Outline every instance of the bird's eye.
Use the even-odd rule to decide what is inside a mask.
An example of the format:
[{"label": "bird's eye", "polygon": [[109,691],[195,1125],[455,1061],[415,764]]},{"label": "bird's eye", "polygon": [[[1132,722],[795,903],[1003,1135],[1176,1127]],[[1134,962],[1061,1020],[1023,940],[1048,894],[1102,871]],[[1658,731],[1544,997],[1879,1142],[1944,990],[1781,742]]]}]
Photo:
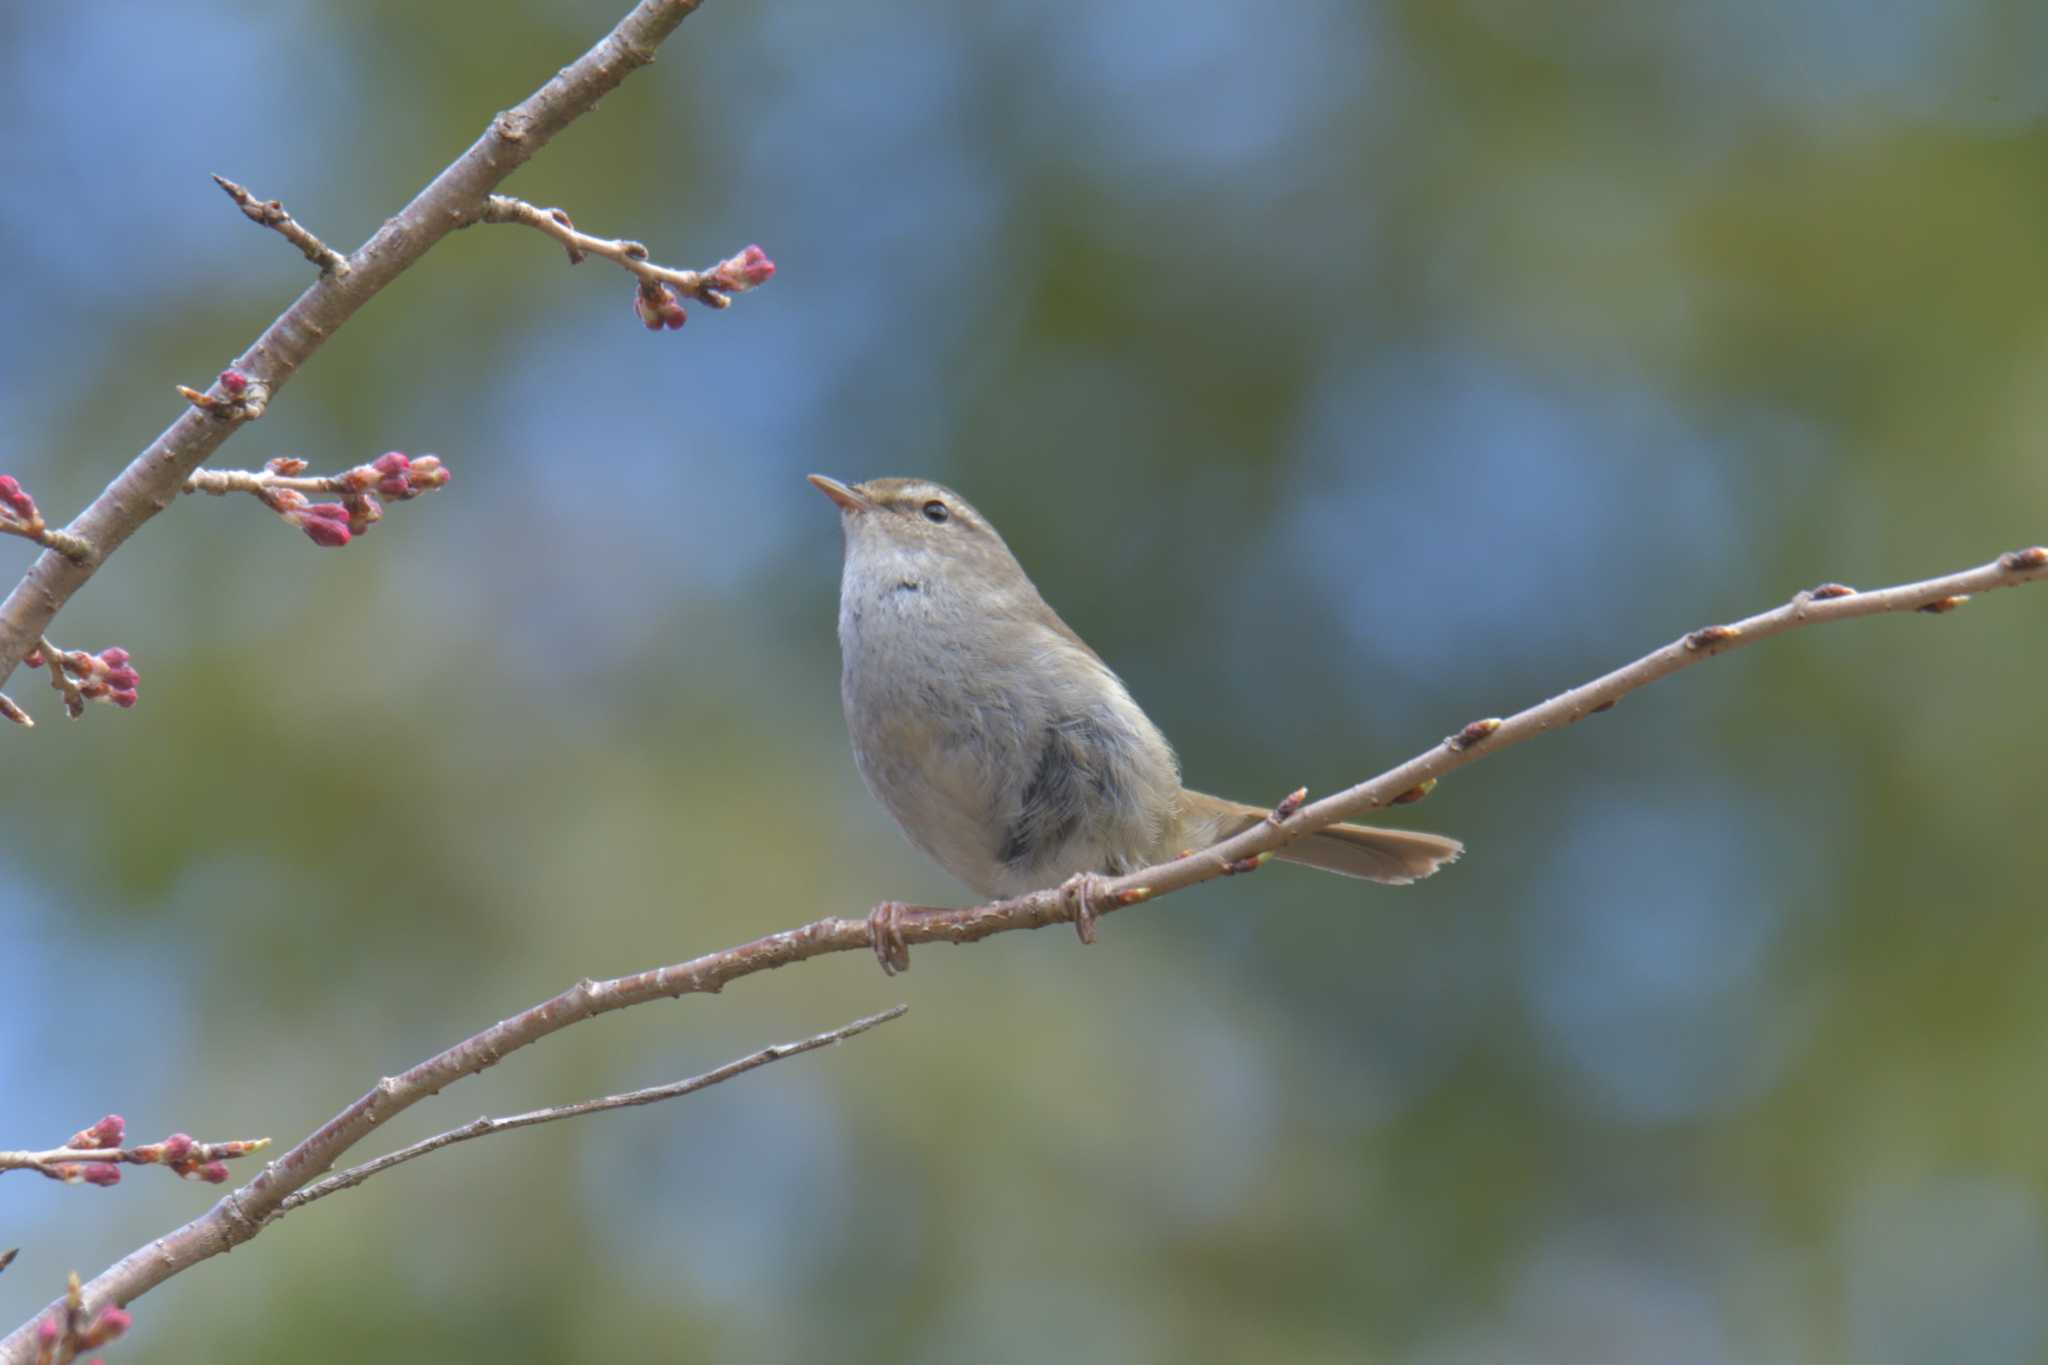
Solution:
[{"label": "bird's eye", "polygon": [[944,523],[949,519],[950,513],[946,505],[941,501],[934,499],[923,504],[921,511],[926,519],[934,523]]}]

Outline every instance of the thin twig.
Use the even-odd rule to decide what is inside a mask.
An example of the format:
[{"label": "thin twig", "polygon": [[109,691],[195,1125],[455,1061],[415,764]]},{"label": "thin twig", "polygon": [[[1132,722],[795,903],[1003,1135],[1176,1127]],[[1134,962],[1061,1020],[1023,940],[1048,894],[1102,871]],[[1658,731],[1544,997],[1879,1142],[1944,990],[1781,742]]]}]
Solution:
[{"label": "thin twig", "polygon": [[260,494],[267,489],[284,489],[309,494],[326,494],[349,490],[341,476],[285,476],[269,470],[220,470],[203,468],[193,472],[184,482],[183,491],[188,494],[201,493],[220,496],[236,493]]},{"label": "thin twig", "polygon": [[703,271],[664,267],[650,261],[648,248],[638,241],[597,237],[577,230],[566,211],[558,208],[541,208],[518,198],[497,194],[489,195],[479,221],[486,224],[517,224],[534,228],[564,244],[572,265],[590,254],[613,262],[643,281],[670,285],[681,293],[717,310],[731,306],[731,293],[746,286],[734,281],[720,281],[718,267]]},{"label": "thin twig", "polygon": [[274,229],[300,249],[303,255],[320,269],[323,275],[338,277],[346,275],[350,269],[347,259],[293,219],[278,200],[261,201],[245,187],[216,173],[212,178],[235,202],[246,216],[256,223]]},{"label": "thin twig", "polygon": [[72,679],[64,666],[65,652],[57,648],[46,638],[39,638],[37,649],[43,659],[53,687],[63,696],[67,713],[73,720],[82,717],[85,711],[85,700],[78,684]]},{"label": "thin twig", "polygon": [[31,1170],[56,1179],[71,1181],[74,1175],[63,1168],[99,1163],[171,1166],[181,1172],[209,1163],[250,1155],[272,1145],[269,1138],[203,1143],[187,1139],[178,1144],[174,1139],[132,1147],[97,1148],[68,1146],[38,1151],[0,1151],[0,1175],[11,1170]]},{"label": "thin twig", "polygon": [[685,1080],[572,1104],[551,1107],[503,1117],[479,1117],[469,1123],[415,1143],[305,1187],[283,1200],[269,1222],[323,1197],[360,1184],[387,1169],[462,1141],[530,1126],[678,1098],[780,1060],[841,1042],[903,1016],[909,1005],[900,1005],[803,1040],[773,1045]]},{"label": "thin twig", "polygon": [[[606,981],[586,980],[376,1085],[202,1216],[126,1255],[87,1286],[91,1301],[127,1303],[180,1271],[250,1240],[289,1198],[396,1114],[538,1041],[586,1018],[658,999],[718,991],[742,977],[835,952],[870,952],[875,947],[868,918],[829,917],[681,963]],[[1475,721],[1405,763],[1275,821],[1262,820],[1216,845],[1125,876],[1102,879],[1089,898],[1100,915],[1242,870],[1308,833],[1425,791],[1439,777],[1517,743],[1606,710],[1625,695],[1714,656],[1799,627],[1890,612],[1952,609],[1971,595],[2048,578],[2048,548],[2036,546],[1956,574],[1861,594],[1834,584],[1798,593],[1787,604],[1732,624],[1695,631],[1635,661],[1508,718]],[[904,943],[973,942],[998,933],[1074,922],[1081,910],[1068,889],[1059,887],[964,909],[911,911],[897,923]],[[24,1362],[27,1327],[0,1341],[0,1362]]]}]

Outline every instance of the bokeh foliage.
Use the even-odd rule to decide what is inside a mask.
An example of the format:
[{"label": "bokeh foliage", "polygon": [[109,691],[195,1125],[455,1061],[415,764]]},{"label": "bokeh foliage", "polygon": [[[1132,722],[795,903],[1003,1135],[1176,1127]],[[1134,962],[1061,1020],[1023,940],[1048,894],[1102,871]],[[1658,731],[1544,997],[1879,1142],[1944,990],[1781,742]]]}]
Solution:
[{"label": "bokeh foliage", "polygon": [[[953,897],[858,788],[836,710],[836,527],[801,473],[936,475],[994,517],[1046,592],[1176,737],[1192,781],[1254,799],[1354,780],[1469,720],[1530,702],[1677,634],[1830,578],[1871,585],[1959,567],[2043,538],[2047,22],[2034,4],[1339,3],[1049,7],[709,5],[644,72],[507,187],[695,266],[759,239],[782,267],[770,288],[667,337],[635,327],[625,278],[510,228],[461,233],[357,318],[226,454],[343,467],[388,448],[441,453],[457,481],[342,552],[319,551],[248,503],[196,500],[149,526],[59,619],[61,644],[135,652],[144,704],[68,726],[33,679],[12,686],[47,722],[7,743],[0,854],[0,1144],[40,1145],[117,1108],[137,1133],[300,1136],[372,1080],[580,976],[634,970],[879,899]],[[2030,589],[1958,613],[1803,633],[1712,665],[1449,781],[1415,816],[1468,839],[1469,859],[1423,888],[1378,894],[1279,869],[1114,919],[1089,953],[1061,933],[928,950],[894,983],[851,956],[578,1028],[403,1118],[390,1141],[494,1112],[655,1082],[906,998],[904,1023],[678,1104],[491,1140],[339,1197],[137,1304],[137,1349],[161,1359],[1791,1361],[2037,1359],[2048,1265],[2040,694],[2048,597]],[[0,461],[57,514],[79,506],[304,282],[297,255],[243,222],[205,177],[229,173],[347,246],[616,16],[596,4],[128,4],[82,26],[49,9],[0,13],[6,145]],[[206,1204],[210,1191],[141,1173],[112,1193],[0,1181],[0,1322]]]}]

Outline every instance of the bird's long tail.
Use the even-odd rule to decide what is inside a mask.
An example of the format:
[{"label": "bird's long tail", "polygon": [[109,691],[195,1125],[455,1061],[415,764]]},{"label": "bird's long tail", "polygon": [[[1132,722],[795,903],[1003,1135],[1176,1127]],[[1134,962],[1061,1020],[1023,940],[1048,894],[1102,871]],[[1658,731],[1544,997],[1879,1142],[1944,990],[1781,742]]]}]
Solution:
[{"label": "bird's long tail", "polygon": [[[1442,866],[1457,859],[1465,849],[1461,842],[1436,834],[1339,823],[1305,836],[1275,853],[1277,858],[1346,876],[1388,884],[1406,884],[1430,876]],[[1267,817],[1267,810],[1192,791],[1183,792],[1183,835],[1197,847],[1239,833]]]}]

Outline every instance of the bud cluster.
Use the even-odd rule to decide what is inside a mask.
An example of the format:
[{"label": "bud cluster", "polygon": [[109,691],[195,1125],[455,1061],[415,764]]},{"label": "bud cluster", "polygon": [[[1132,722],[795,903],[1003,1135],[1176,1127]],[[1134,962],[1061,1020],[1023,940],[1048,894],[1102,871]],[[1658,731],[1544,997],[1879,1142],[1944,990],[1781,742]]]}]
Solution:
[{"label": "bud cluster", "polygon": [[[36,1322],[34,1365],[56,1365],[75,1360],[81,1352],[98,1348],[120,1337],[132,1326],[132,1315],[119,1306],[107,1306],[88,1322],[86,1318],[83,1291],[78,1275],[74,1272],[69,1276],[61,1313],[52,1312]],[[101,1365],[96,1357],[89,1365]]]},{"label": "bud cluster", "polygon": [[139,673],[126,649],[113,646],[97,653],[38,648],[24,660],[31,667],[48,667],[52,669],[52,684],[64,695],[67,712],[74,719],[82,716],[87,701],[104,701],[128,710],[138,701]]},{"label": "bud cluster", "polygon": [[121,1175],[118,1163],[162,1165],[183,1178],[218,1184],[228,1180],[226,1161],[267,1148],[270,1139],[236,1140],[202,1144],[181,1131],[156,1142],[122,1149],[125,1123],[120,1115],[108,1115],[91,1127],[73,1135],[58,1154],[69,1158],[90,1152],[105,1152],[108,1159],[100,1162],[74,1159],[45,1161],[37,1167],[43,1174],[68,1184],[90,1184],[107,1187],[120,1183]]},{"label": "bud cluster", "polygon": [[[302,530],[316,545],[337,549],[364,532],[384,515],[380,498],[403,502],[447,485],[451,474],[435,455],[410,457],[394,450],[367,464],[356,466],[325,482],[341,495],[340,502],[314,503],[302,492],[292,487],[266,486],[257,491],[262,501],[286,521]],[[306,461],[281,456],[266,463],[268,473],[283,478],[296,478],[304,473]]]},{"label": "bud cluster", "polygon": [[0,530],[38,540],[45,528],[45,523],[33,499],[13,476],[0,475]]},{"label": "bud cluster", "polygon": [[[730,305],[730,295],[746,292],[768,281],[777,271],[774,263],[758,245],[750,245],[700,275],[694,275],[695,284],[684,283],[680,291],[676,285],[656,279],[641,279],[635,287],[634,306],[636,317],[651,331],[680,329],[688,319],[682,300],[685,293],[712,307],[722,309]],[[633,260],[644,260],[644,249],[630,243],[626,255]]]},{"label": "bud cluster", "polygon": [[664,282],[644,280],[637,285],[634,297],[634,307],[636,315],[647,329],[653,331],[680,329],[688,319],[681,300],[673,287]]}]

